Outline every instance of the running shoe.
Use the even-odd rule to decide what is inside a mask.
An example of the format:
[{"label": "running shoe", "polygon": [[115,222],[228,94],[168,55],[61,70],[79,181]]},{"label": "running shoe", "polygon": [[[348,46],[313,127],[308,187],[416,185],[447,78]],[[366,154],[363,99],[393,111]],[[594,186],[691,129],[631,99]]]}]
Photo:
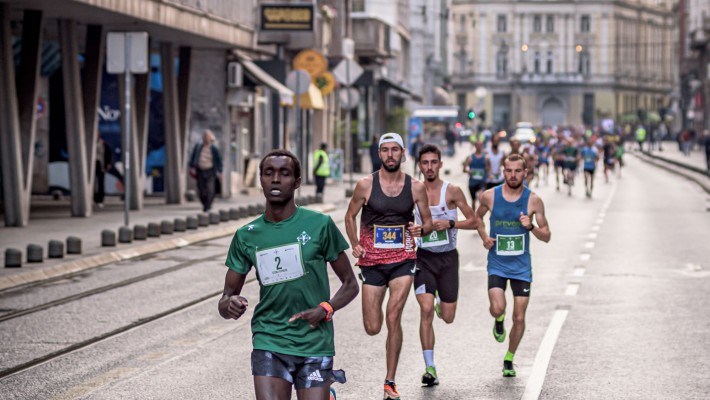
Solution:
[{"label": "running shoe", "polygon": [[435,367],[434,366],[430,366],[426,368],[425,372],[422,377],[422,384],[427,385],[425,386],[429,387],[440,384],[439,383],[438,378]]},{"label": "running shoe", "polygon": [[396,385],[394,382],[388,381],[384,383],[384,391],[383,400],[399,400],[400,396],[397,390]]},{"label": "running shoe", "polygon": [[504,360],[503,368],[502,372],[504,377],[514,377],[516,376],[516,372],[514,369],[513,362],[511,361]]},{"label": "running shoe", "polygon": [[504,321],[501,321],[495,320],[493,330],[493,335],[496,340],[497,341],[501,343],[505,342],[506,333],[504,325]]},{"label": "running shoe", "polygon": [[438,293],[438,291],[436,291],[435,294],[435,302],[434,306],[435,312],[438,318],[442,319],[440,300]]},{"label": "running shoe", "polygon": [[336,392],[332,387],[328,390],[330,390],[330,400],[337,400]]}]

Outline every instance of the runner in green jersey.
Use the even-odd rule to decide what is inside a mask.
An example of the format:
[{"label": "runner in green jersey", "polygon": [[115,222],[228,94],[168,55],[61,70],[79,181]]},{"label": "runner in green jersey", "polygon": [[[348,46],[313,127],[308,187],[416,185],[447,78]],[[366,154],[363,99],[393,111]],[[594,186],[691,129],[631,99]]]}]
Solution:
[{"label": "runner in green jersey", "polygon": [[[290,399],[293,385],[299,399],[327,399],[334,381],[345,382],[344,371],[333,370],[334,342],[332,315],[355,298],[359,290],[350,262],[344,252],[349,246],[330,217],[295,205],[294,192],[301,184],[300,161],[291,153],[284,150],[274,150],[265,156],[260,165],[260,179],[266,199],[266,209],[264,214],[236,231],[225,263],[229,267],[225,280],[224,291],[218,307],[220,315],[226,319],[239,319],[248,307],[248,300],[240,295],[247,274],[253,265],[260,285],[260,298],[251,320],[253,347],[251,362],[257,399]],[[328,261],[343,285],[331,299],[327,269]]]}]

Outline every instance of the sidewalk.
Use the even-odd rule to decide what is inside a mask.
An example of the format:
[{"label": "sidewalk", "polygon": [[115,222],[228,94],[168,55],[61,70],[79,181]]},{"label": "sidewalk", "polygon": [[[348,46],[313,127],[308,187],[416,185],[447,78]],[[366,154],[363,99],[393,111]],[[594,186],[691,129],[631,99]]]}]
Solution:
[{"label": "sidewalk", "polygon": [[701,147],[700,150],[694,150],[687,156],[680,151],[676,142],[663,142],[663,152],[656,149],[646,153],[651,156],[662,160],[681,164],[705,171],[707,170],[707,164],[705,154],[704,147]]},{"label": "sidewalk", "polygon": [[[4,265],[5,249],[14,248],[22,251],[22,268],[0,268],[0,290],[24,284],[68,274],[106,264],[233,234],[236,229],[255,217],[248,217],[199,228],[125,244],[119,243],[114,247],[101,247],[101,231],[107,230],[117,231],[124,223],[123,202],[117,197],[107,197],[104,209],[95,208],[92,216],[88,218],[75,218],[70,216],[69,198],[53,200],[48,197],[33,197],[30,222],[26,228],[0,227],[0,248]],[[166,205],[164,199],[146,197],[143,210],[130,212],[130,227],[140,224],[146,226],[151,222],[159,224],[164,220],[172,221],[176,218],[184,218],[202,213],[202,206],[198,201],[177,205]],[[312,204],[307,207],[323,212],[333,211],[347,200],[345,193],[348,183],[327,182],[323,204]],[[229,199],[216,199],[211,212],[265,203],[260,188],[251,188],[248,195],[238,194]],[[65,243],[68,236],[79,237],[82,242],[82,254],[74,255],[65,254],[64,258],[47,259],[48,241],[55,240]],[[30,243],[43,246],[44,261],[40,263],[27,263],[27,247]],[[300,191],[301,196],[315,195],[315,185],[303,185]],[[355,174],[356,180],[364,174]]]}]

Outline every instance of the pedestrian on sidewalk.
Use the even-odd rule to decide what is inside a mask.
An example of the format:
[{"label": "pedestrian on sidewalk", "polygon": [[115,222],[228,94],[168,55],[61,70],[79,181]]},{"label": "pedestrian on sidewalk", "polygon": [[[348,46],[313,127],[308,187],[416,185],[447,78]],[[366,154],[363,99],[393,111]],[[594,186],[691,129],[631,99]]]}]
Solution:
[{"label": "pedestrian on sidewalk", "polygon": [[322,198],[327,179],[330,175],[330,165],[328,155],[326,150],[327,148],[327,143],[321,143],[320,148],[314,152],[313,158],[314,164],[313,174],[316,184],[316,196]]},{"label": "pedestrian on sidewalk", "polygon": [[221,179],[222,167],[222,161],[220,153],[215,143],[215,139],[214,135],[210,129],[204,131],[202,142],[197,144],[194,148],[190,160],[190,175],[196,179],[200,200],[203,206],[203,211],[206,212],[210,210],[216,193],[216,180]]},{"label": "pedestrian on sidewalk", "polygon": [[[260,288],[259,300],[251,319],[253,350],[251,354],[251,365],[256,399],[292,399],[292,391],[295,386],[297,399],[319,399],[336,398],[331,384],[335,382],[345,383],[345,371],[334,369],[334,337],[333,314],[351,302],[359,293],[358,285],[346,251],[348,244],[330,216],[295,205],[294,192],[301,186],[301,163],[293,154],[285,150],[277,149],[270,152],[262,159],[259,168],[259,177],[266,201],[265,212],[259,217],[238,229],[232,240],[225,263],[228,268],[225,278],[223,294],[218,304],[219,315],[226,319],[240,319],[249,307],[249,300],[241,294],[249,272],[254,266]],[[331,267],[342,284],[335,295],[331,297],[327,263]],[[234,344],[241,346],[246,338],[243,334],[234,337]]]},{"label": "pedestrian on sidewalk", "polygon": [[643,144],[646,139],[647,135],[647,131],[646,130],[642,124],[639,124],[636,129],[635,133],[637,142],[638,142],[639,147],[639,151],[642,152],[643,150]]},{"label": "pedestrian on sidewalk", "polygon": [[99,136],[96,145],[95,176],[95,184],[96,188],[94,194],[94,202],[99,208],[103,208],[105,195],[105,173],[111,168],[112,160],[112,151],[108,144]]}]

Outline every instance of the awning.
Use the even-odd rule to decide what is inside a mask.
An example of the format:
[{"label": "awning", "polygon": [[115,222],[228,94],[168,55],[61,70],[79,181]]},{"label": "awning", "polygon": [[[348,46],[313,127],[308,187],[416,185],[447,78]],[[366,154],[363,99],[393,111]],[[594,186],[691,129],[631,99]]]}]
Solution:
[{"label": "awning", "polygon": [[309,109],[322,110],[324,107],[324,100],[322,95],[319,89],[312,83],[309,86],[309,87],[307,92],[301,95],[300,100],[300,107],[303,109]]},{"label": "awning", "polygon": [[458,118],[458,107],[455,106],[451,107],[442,106],[444,107],[431,107],[421,108],[413,110],[411,117],[439,119],[454,119]]},{"label": "awning", "polygon": [[276,79],[258,66],[251,60],[243,56],[239,55],[239,61],[252,78],[257,81],[279,93],[281,105],[289,106],[294,104],[294,92],[281,83]]},{"label": "awning", "polygon": [[409,89],[388,78],[379,78],[379,85],[387,87],[393,89],[411,97],[415,100],[421,101],[421,97],[415,94]]}]

